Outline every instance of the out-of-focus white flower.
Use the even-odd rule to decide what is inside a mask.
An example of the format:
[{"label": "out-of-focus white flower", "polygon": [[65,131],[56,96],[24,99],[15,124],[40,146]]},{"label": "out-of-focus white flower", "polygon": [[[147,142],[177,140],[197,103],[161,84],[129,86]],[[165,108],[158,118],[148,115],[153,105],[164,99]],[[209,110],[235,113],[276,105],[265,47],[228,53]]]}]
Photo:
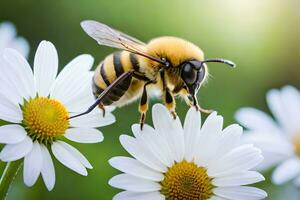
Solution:
[{"label": "out-of-focus white flower", "polygon": [[16,50],[20,53],[25,57],[27,57],[29,53],[29,45],[27,41],[27,40],[22,37],[17,37],[17,34],[15,26],[10,22],[4,22],[0,23],[0,54],[2,50],[6,48],[12,48]]},{"label": "out-of-focus white flower", "polygon": [[115,120],[114,116],[110,113],[111,109],[109,107],[104,118],[100,109],[96,109],[91,113],[85,116],[69,120],[69,115],[77,114],[85,110],[94,100],[90,84],[93,74],[90,70],[93,64],[93,58],[89,55],[81,55],[73,59],[57,76],[58,68],[58,57],[56,49],[52,43],[47,41],[42,41],[37,49],[34,61],[34,73],[23,56],[15,50],[11,49],[4,49],[0,59],[0,118],[11,123],[0,127],[0,143],[6,144],[0,154],[0,159],[5,162],[9,162],[24,158],[24,166],[23,171],[24,181],[27,186],[32,186],[41,174],[48,190],[52,190],[55,183],[55,172],[53,163],[49,151],[50,148],[53,154],[63,165],[80,174],[86,176],[87,172],[86,168],[93,168],[86,158],[76,149],[61,139],[66,138],[72,141],[82,143],[97,143],[103,141],[103,135],[96,127],[105,126],[114,122]]},{"label": "out-of-focus white flower", "polygon": [[146,124],[141,132],[139,124],[132,125],[133,137],[125,135],[120,135],[120,141],[122,145],[134,158],[120,156],[112,158],[109,162],[114,167],[124,173],[110,179],[109,184],[114,187],[126,190],[114,196],[114,200],[161,200],[165,199],[170,200],[180,199],[221,200],[225,200],[237,199],[241,200],[250,199],[262,199],[268,195],[263,191],[254,187],[244,186],[264,180],[264,178],[260,173],[250,170],[262,161],[261,151],[251,145],[244,145],[240,143],[240,137],[243,131],[239,125],[232,125],[222,130],[223,122],[223,118],[215,112],[209,115],[201,129],[201,120],[200,113],[193,108],[189,110],[185,120],[184,127],[182,127],[179,119],[174,120],[167,109],[163,106],[158,104],[153,106],[153,119],[154,129]]},{"label": "out-of-focus white flower", "polygon": [[291,86],[286,86],[279,90],[273,89],[267,93],[267,102],[270,109],[277,122],[277,123],[270,117],[262,111],[252,108],[241,108],[236,114],[236,119],[248,129],[249,134],[244,134],[246,142],[253,143],[261,149],[265,159],[263,163],[258,167],[262,170],[275,166],[277,166],[272,176],[272,179],[275,184],[282,184],[294,179],[295,185],[300,186],[300,94],[298,90]]}]

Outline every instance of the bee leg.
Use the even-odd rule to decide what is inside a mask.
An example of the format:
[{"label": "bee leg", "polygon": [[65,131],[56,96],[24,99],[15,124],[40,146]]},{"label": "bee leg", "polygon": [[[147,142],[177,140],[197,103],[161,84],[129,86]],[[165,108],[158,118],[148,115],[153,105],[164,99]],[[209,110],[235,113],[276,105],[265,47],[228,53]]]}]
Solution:
[{"label": "bee leg", "polygon": [[189,94],[187,89],[188,88],[184,87],[179,91],[180,94],[184,99],[187,105],[191,107],[191,106],[195,106],[196,110],[199,111],[209,114],[214,111],[213,110],[207,109],[202,108],[198,103],[198,101],[196,97],[195,98],[194,96],[192,101],[189,97]]},{"label": "bee leg", "polygon": [[102,110],[103,114],[103,117],[105,117],[106,111],[104,105],[101,103],[99,103],[98,107]]},{"label": "bee leg", "polygon": [[105,89],[97,98],[93,104],[85,111],[76,115],[69,117],[68,119],[76,118],[77,117],[88,114],[89,113],[101,103],[104,98],[108,95],[111,90],[119,85],[124,81],[133,76],[134,70],[131,70],[124,73],[120,76],[112,83],[106,88]]},{"label": "bee leg", "polygon": [[209,109],[205,109],[201,107],[200,107],[198,104],[196,109],[204,113],[209,114],[213,112],[215,110]]},{"label": "bee leg", "polygon": [[193,102],[190,100],[189,95],[189,94],[186,87],[184,87],[178,92],[181,97],[182,98],[183,98],[188,107],[189,105],[189,107],[193,106]]},{"label": "bee leg", "polygon": [[213,112],[213,110],[207,109],[202,108],[198,103],[198,101],[196,97],[194,95],[193,100],[193,106],[195,106],[196,110],[204,113],[209,114]]},{"label": "bee leg", "polygon": [[174,97],[171,93],[169,89],[167,87],[165,90],[165,96],[164,101],[165,99],[165,105],[167,108],[171,113],[173,117],[173,119],[176,119],[177,115],[175,111],[176,103]]},{"label": "bee leg", "polygon": [[141,113],[140,120],[140,128],[142,131],[146,117],[146,113],[148,109],[148,100],[147,91],[146,87],[147,85],[152,83],[152,81],[149,81],[144,84],[143,91],[139,106],[139,112]]}]

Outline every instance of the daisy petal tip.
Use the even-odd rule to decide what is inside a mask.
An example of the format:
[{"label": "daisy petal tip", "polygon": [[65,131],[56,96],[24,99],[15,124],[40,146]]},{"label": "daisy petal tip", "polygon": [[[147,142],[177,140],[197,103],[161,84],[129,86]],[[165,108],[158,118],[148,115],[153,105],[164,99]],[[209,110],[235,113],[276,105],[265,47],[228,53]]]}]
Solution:
[{"label": "daisy petal tip", "polygon": [[51,184],[53,185],[46,185],[46,187],[49,192],[52,191],[55,185],[56,184]]},{"label": "daisy petal tip", "polygon": [[119,141],[122,143],[127,140],[129,136],[124,134],[123,134],[119,136]]},{"label": "daisy petal tip", "polygon": [[90,165],[86,166],[86,168],[91,169],[93,169],[93,167],[90,163]]},{"label": "daisy petal tip", "polygon": [[112,159],[111,157],[108,161],[109,165],[114,166],[115,158],[114,156]]},{"label": "daisy petal tip", "polygon": [[140,124],[133,124],[131,127],[132,132],[135,134],[136,133],[138,133],[144,130],[140,130]]},{"label": "daisy petal tip", "polygon": [[118,184],[114,183],[116,182],[115,177],[113,177],[109,179],[108,184],[113,187],[114,187]]},{"label": "daisy petal tip", "polygon": [[286,90],[296,92],[298,93],[299,92],[297,88],[291,85],[285,85],[287,86],[283,86],[281,90],[283,91]]},{"label": "daisy petal tip", "polygon": [[94,57],[92,55],[88,54],[82,54],[78,56],[78,57],[83,59],[85,62],[90,64],[91,66],[94,62]]},{"label": "daisy petal tip", "polygon": [[208,115],[207,119],[210,118],[217,117],[217,111],[214,111]]},{"label": "daisy petal tip", "polygon": [[39,44],[39,46],[49,46],[47,45],[52,46],[54,47],[53,43],[49,41],[46,40],[42,40]]},{"label": "daisy petal tip", "polygon": [[266,180],[266,179],[261,173],[257,182],[261,182]]},{"label": "daisy petal tip", "polygon": [[166,107],[159,103],[156,104],[154,104],[152,108],[152,112],[166,111],[168,109],[164,108]]},{"label": "daisy petal tip", "polygon": [[264,190],[261,190],[261,199],[266,199],[264,198],[268,197],[267,191],[266,193]]}]

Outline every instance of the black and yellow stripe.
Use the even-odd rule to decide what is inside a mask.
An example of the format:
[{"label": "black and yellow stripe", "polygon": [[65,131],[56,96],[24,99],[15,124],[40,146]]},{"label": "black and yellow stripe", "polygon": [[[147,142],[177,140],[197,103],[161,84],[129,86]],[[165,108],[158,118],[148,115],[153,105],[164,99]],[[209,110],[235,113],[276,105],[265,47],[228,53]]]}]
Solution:
[{"label": "black and yellow stripe", "polygon": [[[137,57],[133,54],[126,51],[122,51],[120,52],[116,52],[108,56],[100,63],[95,72],[92,84],[93,92],[95,97],[98,97],[105,89],[107,87],[115,80],[125,72],[129,71],[129,70],[133,69],[139,73],[139,65]],[[113,89],[110,92],[107,97],[104,98],[102,103],[105,105],[109,105],[119,100],[123,96],[130,86],[131,82],[131,77],[124,81],[119,85],[118,85]]]}]

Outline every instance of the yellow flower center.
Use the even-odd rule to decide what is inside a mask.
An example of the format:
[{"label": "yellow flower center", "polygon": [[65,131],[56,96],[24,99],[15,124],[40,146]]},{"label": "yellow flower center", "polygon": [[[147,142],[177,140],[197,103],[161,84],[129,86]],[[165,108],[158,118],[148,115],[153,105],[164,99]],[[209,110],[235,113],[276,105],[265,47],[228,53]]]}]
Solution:
[{"label": "yellow flower center", "polygon": [[22,107],[23,113],[23,124],[28,133],[29,136],[35,140],[45,143],[50,143],[57,137],[63,135],[69,126],[68,113],[65,107],[61,103],[56,100],[43,97],[38,97],[26,101]]},{"label": "yellow flower center", "polygon": [[196,164],[187,162],[188,161],[183,161],[174,165],[165,173],[165,177],[161,183],[162,188],[161,192],[166,198],[166,200],[178,200],[182,199],[189,200],[206,200],[210,198],[213,194],[213,190],[212,179],[207,174],[207,170],[202,167],[198,167]]},{"label": "yellow flower center", "polygon": [[296,155],[300,157],[300,134],[296,134],[296,135],[293,139],[294,146],[294,150],[296,154]]}]

